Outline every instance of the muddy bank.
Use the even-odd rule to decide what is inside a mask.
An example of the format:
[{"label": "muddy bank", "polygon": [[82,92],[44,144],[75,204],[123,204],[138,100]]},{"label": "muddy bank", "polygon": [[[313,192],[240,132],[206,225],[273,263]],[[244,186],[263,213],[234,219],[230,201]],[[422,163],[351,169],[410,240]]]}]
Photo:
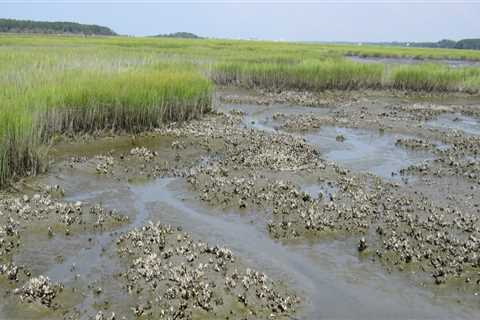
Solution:
[{"label": "muddy bank", "polygon": [[[167,143],[163,145],[161,136],[156,135],[156,152],[146,147],[153,136],[137,138],[143,146],[139,148],[124,142],[124,138],[110,139],[109,150],[97,156],[81,148],[73,155],[68,146],[59,146],[58,152],[60,159],[48,175],[41,178],[42,182],[62,183],[64,187],[46,187],[58,200],[54,203],[50,194],[23,195],[16,199],[14,195],[5,195],[0,216],[2,253],[1,277],[6,289],[2,294],[9,304],[2,305],[0,315],[9,319],[41,318],[96,319],[129,319],[150,317],[166,319],[230,318],[243,318],[254,319],[275,317],[283,320],[294,312],[300,300],[293,292],[265,274],[243,264],[230,249],[217,245],[210,245],[182,231],[182,227],[149,222],[150,215],[143,201],[137,201],[130,190],[133,185],[162,176],[178,176],[189,166],[202,160],[194,148],[188,148],[176,140],[166,138]],[[36,179],[18,184],[17,188],[34,189],[41,184]],[[103,209],[102,204],[126,213],[121,215],[114,209]],[[12,216],[25,218],[21,222],[13,221]]]},{"label": "muddy bank", "polygon": [[[267,230],[274,238],[288,239],[316,237],[333,232],[343,232],[371,235],[373,244],[381,244],[372,251],[381,259],[402,268],[416,264],[421,272],[430,273],[437,283],[444,283],[448,277],[464,279],[467,283],[473,282],[473,291],[480,282],[475,273],[468,271],[479,267],[476,255],[478,247],[478,221],[475,215],[465,214],[454,208],[436,206],[434,201],[406,187],[370,176],[355,175],[333,163],[327,163],[320,160],[320,153],[305,141],[291,135],[279,133],[268,139],[272,134],[250,129],[244,129],[243,133],[237,132],[233,133],[222,159],[201,167],[187,177],[187,181],[201,193],[200,198],[216,206],[242,209],[251,208],[264,211],[268,218]],[[331,180],[338,191],[328,197],[313,198],[310,194],[301,191],[300,186],[285,179],[269,178],[273,171],[297,172],[306,170],[310,176],[316,176],[317,181]],[[175,131],[176,135],[186,135],[191,128]],[[229,128],[219,127],[219,131],[229,136]],[[450,236],[451,228],[455,228],[455,239]],[[365,252],[366,244],[358,249]],[[246,139],[250,144],[243,143],[241,139]],[[203,128],[194,128],[199,133]]]},{"label": "muddy bank", "polygon": [[[170,125],[142,135],[96,138],[88,143],[56,145],[49,174],[20,182],[15,192],[2,196],[0,211],[0,289],[6,303],[0,305],[0,318],[15,319],[109,319],[162,318],[166,319],[247,318],[313,319],[318,318],[473,318],[478,312],[480,285],[480,233],[478,184],[478,105],[475,100],[411,98],[396,96],[346,96],[287,93],[245,93],[219,92],[216,111],[200,120]],[[301,105],[284,104],[302,100]]]},{"label": "muddy bank", "polygon": [[8,319],[15,318],[17,313],[26,318],[41,318],[45,317],[60,318],[64,315],[74,313],[73,308],[77,294],[72,288],[66,289],[62,281],[56,281],[45,275],[48,271],[50,265],[58,264],[68,259],[70,255],[101,233],[108,232],[128,223],[128,217],[120,214],[114,210],[107,209],[98,204],[90,204],[79,201],[67,202],[56,198],[63,198],[64,190],[57,185],[53,186],[46,185],[33,188],[22,196],[14,195],[2,195],[0,202],[0,260],[1,294],[3,298],[2,311],[0,315]]},{"label": "muddy bank", "polygon": [[255,319],[274,317],[283,318],[294,310],[294,306],[298,303],[296,296],[282,296],[269,278],[263,273],[239,265],[236,258],[230,249],[217,246],[210,246],[206,243],[194,240],[178,226],[176,230],[169,225],[150,223],[140,229],[135,229],[120,237],[117,243],[119,254],[131,260],[130,267],[121,277],[127,282],[127,290],[137,295],[139,302],[133,311],[137,317],[146,315],[158,318],[191,318],[195,312],[195,318],[212,317],[224,318],[231,316]]}]

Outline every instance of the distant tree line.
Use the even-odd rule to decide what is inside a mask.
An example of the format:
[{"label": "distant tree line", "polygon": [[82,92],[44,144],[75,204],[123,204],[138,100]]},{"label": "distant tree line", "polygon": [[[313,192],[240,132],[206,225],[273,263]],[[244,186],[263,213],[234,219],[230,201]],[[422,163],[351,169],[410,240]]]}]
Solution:
[{"label": "distant tree line", "polygon": [[422,43],[412,43],[411,46],[419,47],[438,48],[462,49],[467,49],[480,50],[480,39],[463,39],[459,41],[448,40],[446,39],[437,42],[429,43],[430,42]]},{"label": "distant tree line", "polygon": [[457,41],[445,39],[437,42],[393,42],[379,43],[385,45],[398,46],[413,47],[436,48],[461,49],[480,50],[480,39],[464,39]]},{"label": "distant tree line", "polygon": [[163,34],[157,35],[154,37],[158,37],[175,38],[181,38],[196,39],[200,39],[202,38],[197,35],[192,33],[186,32],[175,32],[177,33]]},{"label": "distant tree line", "polygon": [[70,22],[46,22],[25,20],[5,19],[0,19],[0,32],[5,33],[32,33],[55,34],[73,34],[96,35],[105,35],[109,36],[118,35],[108,27],[94,25],[89,25]]}]

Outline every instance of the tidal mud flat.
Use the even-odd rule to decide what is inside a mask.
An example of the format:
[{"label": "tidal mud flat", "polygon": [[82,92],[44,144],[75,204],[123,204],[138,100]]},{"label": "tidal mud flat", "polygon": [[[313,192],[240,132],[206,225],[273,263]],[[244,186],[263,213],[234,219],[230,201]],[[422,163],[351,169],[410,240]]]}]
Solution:
[{"label": "tidal mud flat", "polygon": [[200,120],[172,124],[142,135],[91,138],[91,142],[59,143],[52,152],[52,162],[48,174],[19,182],[0,202],[0,319],[243,319],[394,318],[476,318],[480,307],[480,197],[477,189],[480,185],[480,99],[459,97],[412,97],[386,94],[332,93],[320,95],[295,92],[270,93],[218,90],[215,111]]}]

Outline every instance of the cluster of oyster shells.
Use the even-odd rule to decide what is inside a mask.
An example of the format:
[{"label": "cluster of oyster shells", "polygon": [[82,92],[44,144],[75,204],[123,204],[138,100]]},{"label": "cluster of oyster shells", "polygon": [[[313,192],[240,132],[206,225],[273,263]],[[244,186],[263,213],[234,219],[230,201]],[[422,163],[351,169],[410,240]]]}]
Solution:
[{"label": "cluster of oyster shells", "polygon": [[31,232],[42,233],[50,238],[71,236],[75,231],[104,231],[123,224],[129,219],[113,210],[108,210],[97,204],[83,203],[79,201],[73,202],[66,202],[56,198],[63,195],[63,189],[58,186],[46,186],[41,193],[27,194],[19,196],[5,195],[0,198],[0,277],[8,280],[11,284],[24,283],[21,287],[14,291],[19,295],[21,301],[38,303],[47,307],[53,307],[55,299],[61,289],[62,285],[52,283],[48,278],[41,275],[32,276],[29,265],[16,265],[12,259],[17,252],[25,245],[24,241],[30,241],[26,235]]},{"label": "cluster of oyster shells", "polygon": [[211,246],[204,242],[194,240],[189,234],[171,226],[158,223],[150,223],[145,226],[131,231],[120,237],[117,243],[119,254],[132,262],[128,269],[122,276],[126,281],[128,291],[137,297],[138,302],[132,311],[138,316],[149,316],[158,319],[191,319],[193,313],[204,312],[219,314],[225,313],[226,317],[237,308],[250,317],[261,319],[293,313],[298,302],[298,298],[293,295],[289,295],[264,274],[242,266],[237,260],[230,249],[218,246]]},{"label": "cluster of oyster shells", "polygon": [[158,156],[157,152],[151,150],[145,147],[137,147],[130,150],[130,155],[135,156],[143,160],[144,161],[151,161],[157,156]]},{"label": "cluster of oyster shells", "polygon": [[53,283],[48,277],[41,276],[35,277],[28,280],[23,287],[16,289],[14,292],[20,296],[21,301],[29,303],[38,303],[47,307],[52,307],[55,298],[58,294],[63,288],[61,285]]},{"label": "cluster of oyster shells", "polygon": [[282,91],[258,90],[252,94],[224,94],[220,95],[219,100],[224,103],[239,104],[273,105],[276,104],[290,104],[308,106],[327,106],[350,103],[356,100],[356,98],[351,96],[346,97],[346,96],[339,94],[328,94],[327,92],[323,92],[323,94],[319,94],[309,91],[281,90]]}]

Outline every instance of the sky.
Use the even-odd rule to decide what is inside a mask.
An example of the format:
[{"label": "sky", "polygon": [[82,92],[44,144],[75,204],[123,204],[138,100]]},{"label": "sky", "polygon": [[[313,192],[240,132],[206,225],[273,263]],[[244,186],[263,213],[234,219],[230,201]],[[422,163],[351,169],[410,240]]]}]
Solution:
[{"label": "sky", "polygon": [[180,31],[192,32],[202,36],[216,38],[259,39],[295,41],[341,41],[364,42],[395,41],[435,41],[446,38],[457,40],[464,38],[480,38],[480,1],[389,1],[314,1],[310,0],[300,1],[269,0],[257,1],[252,0],[242,1],[219,0],[207,1],[161,1],[157,0],[129,1],[60,0],[56,1],[10,1],[0,0],[0,18],[10,18],[49,21],[70,21],[108,26],[120,34],[140,36],[170,33]]}]

